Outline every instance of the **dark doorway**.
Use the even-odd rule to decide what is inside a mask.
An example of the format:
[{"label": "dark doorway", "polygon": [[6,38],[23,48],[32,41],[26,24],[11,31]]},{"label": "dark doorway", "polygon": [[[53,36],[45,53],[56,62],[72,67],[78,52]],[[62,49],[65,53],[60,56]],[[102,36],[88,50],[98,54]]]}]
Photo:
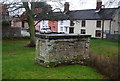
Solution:
[{"label": "dark doorway", "polygon": [[102,32],[100,31],[102,30],[96,30],[96,37],[101,37]]},{"label": "dark doorway", "polygon": [[23,20],[22,23],[22,28],[26,27],[23,25],[25,24]]},{"label": "dark doorway", "polygon": [[72,27],[69,28],[69,33],[74,33],[74,28]]}]

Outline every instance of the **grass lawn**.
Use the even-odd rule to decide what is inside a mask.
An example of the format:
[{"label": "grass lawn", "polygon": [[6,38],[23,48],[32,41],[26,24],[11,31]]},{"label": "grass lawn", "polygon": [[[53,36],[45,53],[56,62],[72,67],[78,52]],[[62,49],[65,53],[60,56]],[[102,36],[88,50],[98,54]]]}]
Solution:
[{"label": "grass lawn", "polygon": [[118,47],[120,47],[118,44],[118,42],[112,42],[104,40],[94,39],[92,41],[91,39],[90,46],[90,50],[92,53],[99,54],[112,58],[117,58],[118,56]]},{"label": "grass lawn", "polygon": [[85,66],[77,65],[61,66],[53,68],[48,68],[42,67],[34,63],[35,53],[35,48],[29,48],[23,47],[29,42],[26,40],[21,40],[19,41],[3,41],[2,48],[3,61],[2,72],[3,70],[2,77],[4,79],[103,79],[103,76],[97,73],[95,69]]},{"label": "grass lawn", "polygon": [[2,41],[0,39],[0,80],[2,80]]}]

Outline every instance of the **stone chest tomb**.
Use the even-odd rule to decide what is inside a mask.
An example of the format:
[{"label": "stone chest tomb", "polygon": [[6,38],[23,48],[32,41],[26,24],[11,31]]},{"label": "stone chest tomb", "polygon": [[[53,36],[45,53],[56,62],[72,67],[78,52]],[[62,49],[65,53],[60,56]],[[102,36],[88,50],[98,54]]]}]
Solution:
[{"label": "stone chest tomb", "polygon": [[89,45],[90,37],[92,36],[88,35],[83,35],[67,34],[36,34],[36,55],[35,59],[36,63],[37,63],[43,66],[48,67],[53,67],[60,64],[69,64],[84,63],[85,59],[89,58]]}]

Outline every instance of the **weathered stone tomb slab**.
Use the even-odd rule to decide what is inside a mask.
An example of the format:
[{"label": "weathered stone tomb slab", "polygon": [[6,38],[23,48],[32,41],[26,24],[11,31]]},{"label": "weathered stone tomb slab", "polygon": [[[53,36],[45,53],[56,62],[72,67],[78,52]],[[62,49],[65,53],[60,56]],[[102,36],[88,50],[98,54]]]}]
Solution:
[{"label": "weathered stone tomb slab", "polygon": [[84,60],[88,58],[89,58],[89,43],[91,35],[83,35],[67,34],[36,34],[36,55],[35,59],[36,63],[37,63],[43,66],[48,67],[52,67],[63,63],[70,64],[80,63],[84,63]]}]

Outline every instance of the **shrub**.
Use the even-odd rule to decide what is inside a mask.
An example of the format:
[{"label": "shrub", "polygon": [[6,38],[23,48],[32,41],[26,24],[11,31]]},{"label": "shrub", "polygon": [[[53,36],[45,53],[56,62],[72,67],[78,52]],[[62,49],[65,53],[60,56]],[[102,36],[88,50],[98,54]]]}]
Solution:
[{"label": "shrub", "polygon": [[0,26],[2,23],[2,27],[7,26],[11,26],[11,23],[9,21],[5,20],[1,22],[0,21]]},{"label": "shrub", "polygon": [[[90,56],[90,64],[89,65],[97,69],[100,72],[108,77],[111,79],[118,79],[118,74],[119,74],[119,71],[118,71],[118,65],[120,65],[118,64],[118,61],[113,59],[110,59],[110,58],[100,55],[92,53],[90,54],[91,56]],[[91,65],[90,65],[91,64]]]},{"label": "shrub", "polygon": [[5,40],[10,39],[30,39],[30,36],[5,36],[1,38]]}]

